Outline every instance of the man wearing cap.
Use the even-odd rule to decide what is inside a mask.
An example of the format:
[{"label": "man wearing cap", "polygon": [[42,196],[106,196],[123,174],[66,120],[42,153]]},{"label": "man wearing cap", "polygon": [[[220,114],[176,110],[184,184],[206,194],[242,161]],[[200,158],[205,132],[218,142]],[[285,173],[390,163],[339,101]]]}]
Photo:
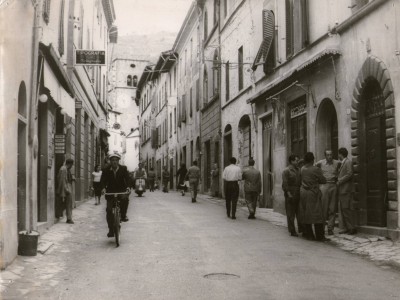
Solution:
[{"label": "man wearing cap", "polygon": [[[128,209],[130,188],[129,189],[130,180],[129,173],[126,166],[120,165],[119,162],[121,157],[118,152],[113,152],[109,154],[110,164],[109,166],[103,170],[101,178],[101,185],[103,189],[103,193],[121,193],[126,192],[129,194],[120,196],[120,201],[121,221],[126,222],[129,220],[126,215]],[[107,204],[106,213],[106,217],[109,229],[107,236],[112,237],[114,236],[113,227],[113,219],[112,210],[113,200],[113,196],[106,196]]]}]

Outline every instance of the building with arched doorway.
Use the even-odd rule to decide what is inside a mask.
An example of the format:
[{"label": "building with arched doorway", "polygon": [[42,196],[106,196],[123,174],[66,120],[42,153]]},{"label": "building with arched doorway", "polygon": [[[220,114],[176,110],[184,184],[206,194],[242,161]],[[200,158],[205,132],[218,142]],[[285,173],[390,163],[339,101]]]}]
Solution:
[{"label": "building with arched doorway", "polygon": [[[314,152],[316,160],[323,159],[325,149],[332,149],[335,159],[339,147],[347,148],[353,163],[354,197],[352,203],[354,221],[362,232],[375,233],[396,239],[400,236],[398,194],[400,182],[397,176],[399,144],[397,132],[400,124],[399,108],[395,101],[400,95],[399,77],[397,57],[399,25],[397,21],[399,9],[394,1],[355,1],[348,9],[336,3],[333,10],[324,8],[327,4],[317,1],[296,2],[288,0],[267,6],[263,9],[281,13],[275,19],[278,30],[264,35],[264,44],[268,43],[271,35],[277,43],[274,49],[276,67],[255,83],[255,93],[246,101],[255,108],[259,131],[257,137],[259,146],[256,156],[266,162],[263,166],[264,185],[271,185],[263,193],[271,193],[273,209],[284,212],[281,173],[287,163],[287,158],[292,152],[302,157],[306,151]],[[270,48],[261,47],[259,51],[265,51],[269,56]],[[271,174],[271,180],[266,179]]]}]

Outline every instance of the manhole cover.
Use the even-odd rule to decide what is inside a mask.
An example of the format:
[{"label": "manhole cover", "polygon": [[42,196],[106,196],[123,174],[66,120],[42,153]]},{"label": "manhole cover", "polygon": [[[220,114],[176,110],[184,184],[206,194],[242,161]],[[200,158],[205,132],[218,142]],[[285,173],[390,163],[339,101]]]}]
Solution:
[{"label": "manhole cover", "polygon": [[224,273],[213,273],[205,275],[204,274],[204,278],[212,280],[222,280],[237,279],[241,277],[239,276],[234,274]]}]

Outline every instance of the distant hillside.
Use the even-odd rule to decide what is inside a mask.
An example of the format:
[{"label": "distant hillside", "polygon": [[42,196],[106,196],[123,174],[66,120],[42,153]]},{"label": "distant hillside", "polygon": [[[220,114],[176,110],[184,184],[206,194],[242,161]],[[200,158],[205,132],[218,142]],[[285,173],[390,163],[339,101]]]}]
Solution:
[{"label": "distant hillside", "polygon": [[128,35],[118,37],[118,43],[114,47],[113,54],[113,58],[133,58],[138,59],[149,60],[155,63],[159,56],[162,51],[166,51],[171,49],[176,39],[177,33],[165,32],[158,32],[158,33],[146,35],[142,35],[133,33]]}]

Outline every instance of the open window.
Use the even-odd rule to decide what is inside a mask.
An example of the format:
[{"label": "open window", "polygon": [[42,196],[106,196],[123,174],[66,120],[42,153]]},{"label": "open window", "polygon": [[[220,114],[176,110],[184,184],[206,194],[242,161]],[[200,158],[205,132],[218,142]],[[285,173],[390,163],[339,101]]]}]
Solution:
[{"label": "open window", "polygon": [[252,66],[254,72],[260,64],[264,65],[264,73],[270,73],[275,66],[275,49],[274,45],[275,27],[275,17],[273,11],[269,10],[263,10],[262,14],[263,22],[263,39]]}]

